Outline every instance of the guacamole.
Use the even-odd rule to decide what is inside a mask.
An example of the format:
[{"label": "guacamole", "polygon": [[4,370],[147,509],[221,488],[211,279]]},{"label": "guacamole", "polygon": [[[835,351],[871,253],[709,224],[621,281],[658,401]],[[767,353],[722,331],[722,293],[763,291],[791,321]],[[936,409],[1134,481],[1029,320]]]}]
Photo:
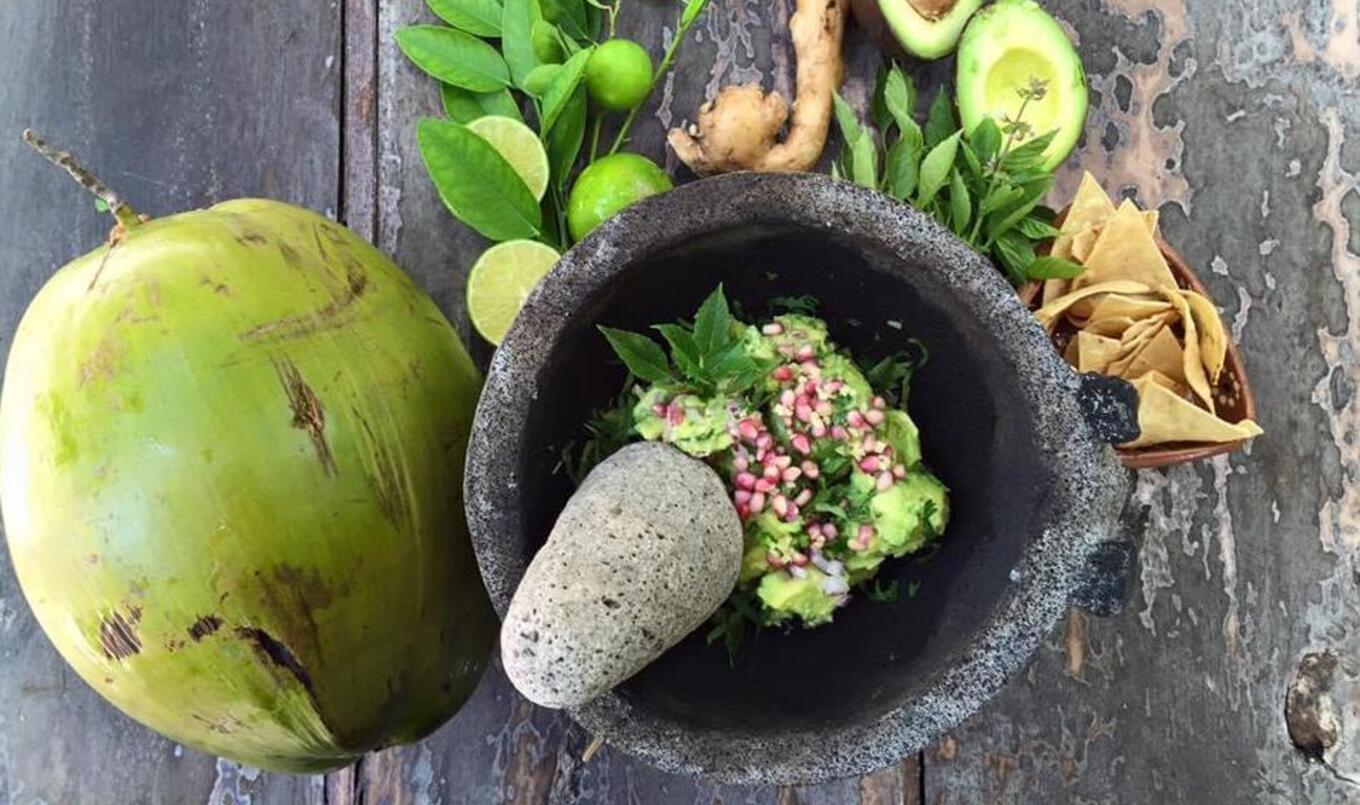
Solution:
[{"label": "guacamole", "polygon": [[[732,606],[758,612],[760,625],[818,626],[830,622],[855,589],[871,582],[885,560],[919,551],[943,533],[949,514],[948,491],[922,463],[918,429],[905,409],[905,388],[875,388],[861,366],[830,339],[826,322],[804,314],[777,315],[760,325],[745,325],[731,316],[719,289],[700,311],[693,326],[663,324],[657,328],[671,347],[670,359],[646,336],[601,328],[639,381],[628,406],[634,433],[644,439],[664,442],[709,463],[725,481],[744,528],[745,554]],[[892,378],[902,382],[907,368]],[[868,373],[877,376],[887,362]]]}]

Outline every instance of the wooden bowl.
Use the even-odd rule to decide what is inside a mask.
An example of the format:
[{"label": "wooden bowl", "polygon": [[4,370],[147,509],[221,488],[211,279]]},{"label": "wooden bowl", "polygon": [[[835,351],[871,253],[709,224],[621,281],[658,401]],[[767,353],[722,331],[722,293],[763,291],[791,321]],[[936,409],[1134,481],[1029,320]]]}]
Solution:
[{"label": "wooden bowl", "polygon": [[[1226,333],[1227,351],[1224,369],[1213,392],[1218,415],[1226,421],[1235,423],[1247,419],[1256,420],[1256,403],[1240,353],[1230,334]],[[1240,449],[1246,440],[1221,443],[1169,443],[1134,449],[1115,448],[1123,464],[1132,469],[1157,468],[1196,461]],[[1208,298],[1212,297],[1184,258],[1159,236],[1157,243],[1180,287],[1197,292]],[[1029,282],[1019,288],[1018,293],[1023,302],[1032,309],[1037,309],[1041,302],[1042,282]],[[1055,342],[1070,337],[1076,330],[1064,321],[1054,333]]]}]

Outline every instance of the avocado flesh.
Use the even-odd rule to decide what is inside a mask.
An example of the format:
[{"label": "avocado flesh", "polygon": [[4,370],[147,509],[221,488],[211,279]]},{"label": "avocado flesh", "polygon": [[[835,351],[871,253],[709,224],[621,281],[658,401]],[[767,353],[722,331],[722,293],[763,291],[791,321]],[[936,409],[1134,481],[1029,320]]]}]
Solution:
[{"label": "avocado flesh", "polygon": [[1025,107],[1023,120],[1030,125],[1034,137],[1054,130],[1058,131],[1045,153],[1043,168],[1051,171],[1071,153],[1082,133],[1089,103],[1085,73],[1075,48],[1055,19],[1032,0],[1001,0],[973,17],[959,43],[956,82],[957,104],[964,129],[970,132],[985,117],[991,117],[1000,125],[1005,118],[1015,119],[1023,102],[1017,91],[1036,79],[1045,82],[1047,91],[1043,99],[1032,101]]},{"label": "avocado flesh", "polygon": [[877,0],[879,10],[897,42],[910,54],[918,58],[931,60],[940,58],[953,52],[968,20],[982,5],[983,0],[959,0],[953,3],[936,0]]}]

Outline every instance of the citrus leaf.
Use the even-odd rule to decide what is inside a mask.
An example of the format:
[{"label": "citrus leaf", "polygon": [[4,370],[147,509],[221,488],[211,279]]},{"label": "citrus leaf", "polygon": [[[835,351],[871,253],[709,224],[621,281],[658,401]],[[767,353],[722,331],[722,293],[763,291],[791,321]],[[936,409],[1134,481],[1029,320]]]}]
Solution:
[{"label": "citrus leaf", "polygon": [[1031,280],[1062,279],[1069,279],[1077,276],[1084,271],[1084,267],[1072,261],[1051,256],[1042,256],[1035,259],[1026,267],[1026,277]]},{"label": "citrus leaf", "polygon": [[539,63],[534,51],[532,35],[534,23],[544,19],[537,0],[505,0],[501,25],[501,50],[515,85],[522,87],[526,77]]},{"label": "citrus leaf", "polygon": [[474,92],[491,92],[505,87],[509,81],[506,63],[495,49],[475,36],[447,27],[422,25],[403,28],[396,32],[395,37],[400,50],[420,69],[443,82]]},{"label": "citrus leaf", "polygon": [[704,11],[711,0],[689,0],[682,12],[680,20],[680,27],[686,27],[692,24],[697,17]]},{"label": "citrus leaf", "polygon": [[441,83],[441,97],[446,116],[455,122],[466,124],[478,118],[490,115],[509,117],[522,121],[522,117],[519,109],[508,89],[504,88],[488,93],[476,93],[448,84]]},{"label": "citrus leaf", "polygon": [[502,8],[500,0],[426,0],[427,5],[436,15],[449,24],[468,33],[484,37],[500,37]]},{"label": "citrus leaf", "polygon": [[544,18],[557,26],[569,37],[579,43],[588,43],[591,39],[586,11],[586,4],[581,0],[540,0],[541,10]]},{"label": "citrus leaf", "polygon": [[642,380],[654,383],[664,383],[673,382],[674,378],[670,363],[661,347],[644,335],[602,326],[598,328],[608,341],[615,353],[633,375]]},{"label": "citrus leaf", "polygon": [[529,72],[522,83],[523,90],[528,94],[541,99],[547,92],[549,87],[564,67],[560,64],[540,64]]},{"label": "citrus leaf", "polygon": [[582,82],[587,61],[594,49],[580,51],[565,62],[554,76],[542,97],[541,127],[542,131],[549,131],[553,127],[577,88]]},{"label": "citrus leaf", "polygon": [[552,173],[552,179],[557,187],[562,188],[576,162],[583,143],[586,128],[588,107],[586,87],[580,86],[571,96],[558,116],[555,124],[545,138],[545,148],[548,154]]},{"label": "citrus leaf", "polygon": [[955,159],[961,132],[956,132],[934,146],[921,162],[920,172],[915,205],[920,208],[924,208],[932,201],[948,179]]},{"label": "citrus leaf", "polygon": [[487,238],[499,241],[533,237],[538,234],[541,223],[541,212],[539,204],[517,173],[486,140],[460,124],[444,120],[424,119],[417,126],[417,137],[421,156],[443,202],[457,218]]}]

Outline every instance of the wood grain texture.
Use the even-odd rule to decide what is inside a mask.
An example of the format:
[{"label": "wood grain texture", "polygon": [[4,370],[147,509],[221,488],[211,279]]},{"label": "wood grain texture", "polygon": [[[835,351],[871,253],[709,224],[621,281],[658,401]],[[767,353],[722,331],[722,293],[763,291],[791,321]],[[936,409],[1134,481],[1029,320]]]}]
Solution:
[{"label": "wood grain texture", "polygon": [[[6,80],[0,84],[0,160],[5,166],[4,192],[0,194],[0,331],[6,349],[26,303],[57,267],[103,242],[113,219],[95,211],[92,199],[18,143],[21,129],[29,125],[74,152],[145,214],[160,216],[239,196],[270,196],[335,213],[338,182],[339,13],[335,2],[300,4],[70,0],[13,0],[0,9],[0,56]],[[0,553],[0,802],[228,802],[260,777],[182,748],[138,726],[114,710],[70,672],[38,628],[20,594],[5,551]],[[277,787],[273,801],[297,801],[319,783],[296,777]]]}]

